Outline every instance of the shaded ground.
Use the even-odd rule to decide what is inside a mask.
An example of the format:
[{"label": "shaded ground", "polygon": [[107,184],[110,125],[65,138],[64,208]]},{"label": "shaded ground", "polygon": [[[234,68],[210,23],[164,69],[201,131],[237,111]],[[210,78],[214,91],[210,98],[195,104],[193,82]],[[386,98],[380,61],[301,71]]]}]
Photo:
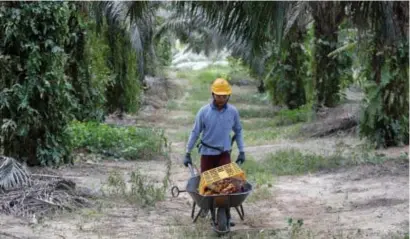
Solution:
[{"label": "shaded ground", "polygon": [[[275,177],[272,186],[257,186],[245,206],[246,219],[241,223],[237,214],[233,213],[234,220],[238,223],[231,234],[233,238],[289,238],[296,233],[289,228],[287,218],[302,219],[304,224],[299,236],[293,238],[391,238],[408,233],[409,187],[408,161],[398,160],[376,165],[363,165],[350,168],[299,176],[287,176]],[[177,198],[172,198],[168,192],[165,200],[157,203],[154,207],[142,208],[121,198],[101,198],[96,201],[95,207],[71,213],[59,214],[36,223],[4,215],[0,219],[0,238],[181,238],[214,237],[207,221],[199,221],[194,226],[190,219],[191,200],[187,194],[182,194]],[[195,107],[183,105],[187,102],[204,102],[203,98],[193,95],[188,91],[166,108],[148,109],[138,117],[127,116],[121,121],[126,124],[140,124],[148,122],[155,126],[166,128],[168,137],[172,144],[170,175],[170,187],[176,185],[183,189],[189,176],[188,170],[181,164],[186,138],[191,128]],[[281,131],[279,135],[268,134],[264,127],[251,129],[253,120],[263,119],[267,122],[269,118],[260,117],[257,112],[251,112],[243,119],[251,123],[245,127],[245,139],[247,156],[252,160],[259,161],[267,154],[281,149],[294,148],[307,152],[329,155],[343,148],[345,152],[356,150],[354,146],[362,142],[355,137],[335,136],[317,139],[308,139],[301,137],[288,137],[287,133],[275,128],[271,131]],[[62,169],[39,173],[56,174],[69,177],[80,185],[88,188],[98,194],[111,172],[116,171],[128,178],[131,171],[136,169],[148,176],[150,180],[160,183],[167,174],[166,159],[158,159],[146,161],[124,162],[103,161],[90,159]],[[245,97],[256,92],[253,87],[236,88],[235,94]],[[409,149],[402,147],[378,152],[391,156],[398,156]],[[270,110],[270,106],[260,102],[258,110]],[[265,135],[255,139],[253,135]]]}]

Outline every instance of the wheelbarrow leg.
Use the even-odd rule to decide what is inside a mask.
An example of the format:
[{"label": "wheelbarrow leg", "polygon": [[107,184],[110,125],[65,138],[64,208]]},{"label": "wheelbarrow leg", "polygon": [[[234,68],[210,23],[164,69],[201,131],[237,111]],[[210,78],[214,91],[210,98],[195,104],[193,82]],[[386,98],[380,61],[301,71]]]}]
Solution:
[{"label": "wheelbarrow leg", "polygon": [[[200,209],[196,216],[195,215],[195,220],[194,218],[193,223],[195,223],[200,215],[203,211],[203,210],[201,207]],[[192,215],[194,215],[193,213]]]},{"label": "wheelbarrow leg", "polygon": [[215,213],[216,215],[215,210],[216,209],[212,208],[210,209],[211,213],[211,219],[213,224],[215,224],[216,220],[216,218],[215,220],[216,216]]},{"label": "wheelbarrow leg", "polygon": [[242,205],[241,203],[240,207],[242,215],[243,219],[245,215],[244,213],[244,210]]},{"label": "wheelbarrow leg", "polygon": [[244,216],[245,216],[242,204],[239,206],[239,210],[238,207],[235,207],[235,208],[237,212],[240,217],[241,220],[244,220]]},{"label": "wheelbarrow leg", "polygon": [[196,202],[193,202],[192,210],[191,214],[191,218],[194,219],[195,212]]}]

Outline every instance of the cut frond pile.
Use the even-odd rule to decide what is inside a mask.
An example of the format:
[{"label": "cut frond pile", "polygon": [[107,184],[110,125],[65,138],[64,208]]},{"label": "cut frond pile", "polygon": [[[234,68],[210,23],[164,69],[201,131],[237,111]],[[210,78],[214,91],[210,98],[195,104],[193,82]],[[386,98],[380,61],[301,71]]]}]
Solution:
[{"label": "cut frond pile", "polygon": [[18,188],[29,184],[30,182],[29,174],[28,172],[22,165],[12,158],[8,157],[0,156],[0,193],[4,190],[9,190],[14,188]]},{"label": "cut frond pile", "polygon": [[84,207],[91,204],[84,196],[77,192],[73,181],[58,177],[45,177],[37,178],[33,177],[24,169],[22,165],[13,158],[0,156],[2,162],[0,168],[0,180],[2,191],[0,191],[0,214],[14,215],[16,216],[30,218],[34,215],[38,218],[47,214],[61,210],[72,211],[78,208]]}]

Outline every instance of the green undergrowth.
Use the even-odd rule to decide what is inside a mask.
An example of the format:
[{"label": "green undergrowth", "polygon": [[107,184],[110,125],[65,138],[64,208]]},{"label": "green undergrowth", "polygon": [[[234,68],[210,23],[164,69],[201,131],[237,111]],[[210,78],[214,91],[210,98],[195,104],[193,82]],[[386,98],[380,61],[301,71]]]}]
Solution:
[{"label": "green undergrowth", "polygon": [[[217,235],[212,229],[209,225],[209,219],[198,218],[198,221],[194,225],[190,226],[184,226],[185,222],[181,220],[179,216],[174,216],[176,217],[172,218],[168,226],[168,231],[172,238],[205,238],[238,239],[294,239],[298,238],[309,239],[314,238],[311,231],[303,226],[303,220],[301,219],[295,220],[291,219],[287,219],[287,224],[288,224],[285,228],[277,229],[257,229],[257,228],[241,230],[232,230],[229,234],[225,235]],[[249,216],[245,221],[249,222]]]},{"label": "green undergrowth", "polygon": [[90,152],[104,154],[109,156],[120,157],[130,160],[143,159],[150,159],[159,155],[163,155],[166,145],[167,139],[165,138],[163,130],[152,128],[143,128],[132,126],[116,126],[102,123],[90,122],[83,123],[75,121],[71,123],[67,131],[70,138],[72,149],[85,149]]},{"label": "green undergrowth", "polygon": [[110,173],[106,183],[102,189],[104,195],[108,197],[121,197],[131,203],[136,204],[143,207],[148,206],[153,206],[157,201],[161,201],[165,199],[166,188],[162,185],[158,185],[150,181],[147,177],[137,170],[132,172],[131,171],[130,179],[126,181],[124,177],[124,174],[116,171]]},{"label": "green undergrowth", "polygon": [[280,150],[273,153],[269,153],[260,160],[256,161],[251,157],[248,158],[243,167],[249,180],[259,185],[271,185],[275,176],[292,175],[299,175],[335,169],[355,166],[363,164],[381,164],[389,160],[401,161],[406,162],[408,155],[403,155],[396,158],[389,158],[382,156],[376,155],[367,150],[363,147],[362,149],[355,149],[358,150],[347,155],[343,155],[343,151],[339,151],[334,154],[329,156],[325,156],[309,153],[303,153],[299,150],[293,149]]},{"label": "green undergrowth", "polygon": [[165,174],[161,181],[150,178],[142,171],[137,169],[130,172],[129,178],[125,177],[128,175],[123,172],[113,171],[109,174],[107,181],[103,185],[101,189],[103,195],[109,198],[122,198],[132,204],[142,207],[150,207],[155,206],[156,203],[164,200],[169,189],[171,162],[169,151],[164,154]]},{"label": "green undergrowth", "polygon": [[299,123],[294,125],[279,127],[262,127],[256,128],[258,126],[254,126],[256,129],[251,130],[247,130],[245,126],[243,131],[244,139],[245,143],[247,146],[262,145],[269,143],[274,143],[276,140],[281,139],[296,138],[300,131],[302,124]]},{"label": "green undergrowth", "polygon": [[236,93],[231,96],[229,101],[233,104],[243,104],[260,105],[264,105],[269,106],[270,104],[268,96],[266,93],[262,94],[256,92],[256,86],[255,88],[255,93]]},{"label": "green undergrowth", "polygon": [[248,108],[241,108],[237,107],[239,112],[240,117],[241,119],[256,118],[273,118],[277,113],[278,112],[274,109],[270,108],[261,108],[257,107],[253,108],[252,107]]},{"label": "green undergrowth", "polygon": [[176,72],[177,79],[178,78],[180,78],[192,81],[195,85],[209,85],[218,77],[227,77],[229,73],[230,69],[229,67],[219,66],[210,66],[208,67],[203,69],[197,70],[181,70]]}]

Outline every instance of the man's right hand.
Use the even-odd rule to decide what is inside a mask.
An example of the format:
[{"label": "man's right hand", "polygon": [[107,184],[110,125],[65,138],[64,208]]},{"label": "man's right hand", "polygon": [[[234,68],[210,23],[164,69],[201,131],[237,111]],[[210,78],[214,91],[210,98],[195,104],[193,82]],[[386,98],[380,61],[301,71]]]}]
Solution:
[{"label": "man's right hand", "polygon": [[185,157],[184,162],[183,162],[186,167],[188,167],[188,164],[192,164],[192,161],[190,153],[186,153]]}]

